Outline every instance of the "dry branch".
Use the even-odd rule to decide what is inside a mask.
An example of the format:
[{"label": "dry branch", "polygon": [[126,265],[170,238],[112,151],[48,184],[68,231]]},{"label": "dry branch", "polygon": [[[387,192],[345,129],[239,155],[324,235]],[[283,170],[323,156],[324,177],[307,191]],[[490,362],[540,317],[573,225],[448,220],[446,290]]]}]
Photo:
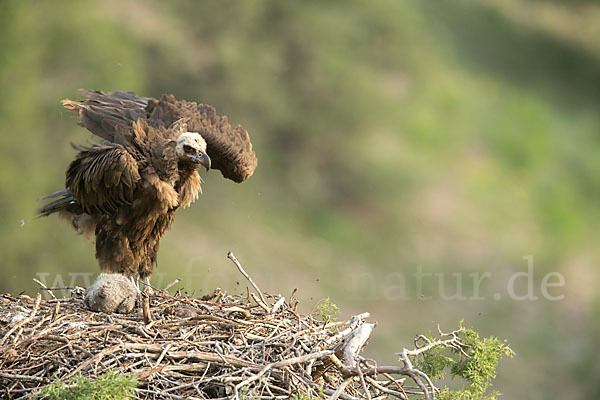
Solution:
[{"label": "dry branch", "polygon": [[232,261],[239,271],[251,284],[257,292],[263,304],[266,306],[267,302],[264,297],[262,292],[258,286],[244,269],[237,259],[231,251],[229,251],[227,255],[228,258]]}]

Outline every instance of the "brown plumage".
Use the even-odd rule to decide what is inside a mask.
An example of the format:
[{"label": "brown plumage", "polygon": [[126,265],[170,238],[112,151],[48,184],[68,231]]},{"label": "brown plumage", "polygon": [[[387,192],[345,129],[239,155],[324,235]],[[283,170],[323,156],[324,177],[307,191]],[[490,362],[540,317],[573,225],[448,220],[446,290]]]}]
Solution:
[{"label": "brown plumage", "polygon": [[212,106],[177,100],[171,95],[164,95],[159,99],[141,98],[132,93],[119,91],[109,93],[97,92],[84,92],[84,101],[63,100],[63,104],[68,110],[78,113],[81,125],[104,140],[100,143],[85,147],[74,146],[79,152],[66,171],[65,189],[44,197],[55,199],[37,211],[41,217],[57,212],[67,218],[78,232],[90,238],[95,235],[96,253],[101,269],[116,273],[121,273],[133,278],[138,275],[148,284],[156,261],[160,239],[172,223],[177,208],[189,206],[201,192],[201,180],[197,170],[201,166],[220,170],[223,176],[239,183],[250,177],[258,164],[247,132],[240,127],[232,127],[225,117],[218,116]]}]

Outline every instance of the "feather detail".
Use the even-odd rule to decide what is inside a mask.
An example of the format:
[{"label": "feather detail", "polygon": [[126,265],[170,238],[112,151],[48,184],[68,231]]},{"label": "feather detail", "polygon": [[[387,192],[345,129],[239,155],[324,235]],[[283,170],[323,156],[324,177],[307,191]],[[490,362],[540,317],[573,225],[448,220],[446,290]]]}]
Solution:
[{"label": "feather detail", "polygon": [[202,193],[201,184],[202,180],[197,171],[193,171],[189,178],[185,181],[181,187],[180,192],[180,205],[185,208],[190,206],[198,197]]},{"label": "feather detail", "polygon": [[133,200],[133,196],[136,183],[141,179],[136,162],[122,145],[109,145],[95,144],[88,148],[76,147],[80,151],[73,162],[69,165],[66,175],[65,187],[72,193],[74,198],[83,208],[87,213],[100,212],[110,213],[115,212],[119,205],[129,205]]},{"label": "feather detail", "polygon": [[173,187],[173,186],[163,181],[159,178],[157,174],[153,173],[148,173],[145,178],[156,190],[156,196],[157,198],[164,208],[165,212],[169,209],[175,208],[179,206],[179,196],[177,192]]}]

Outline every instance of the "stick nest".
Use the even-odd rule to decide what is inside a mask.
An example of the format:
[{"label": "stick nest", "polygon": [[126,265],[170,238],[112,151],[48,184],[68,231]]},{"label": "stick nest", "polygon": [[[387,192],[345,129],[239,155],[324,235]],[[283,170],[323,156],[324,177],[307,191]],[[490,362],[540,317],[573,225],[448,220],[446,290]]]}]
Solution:
[{"label": "stick nest", "polygon": [[0,397],[12,399],[35,398],[46,385],[57,379],[64,381],[79,374],[92,379],[110,370],[136,376],[140,383],[136,391],[139,398],[157,399],[272,398],[287,398],[298,393],[320,398],[326,395],[349,399],[373,397],[385,393],[404,397],[401,382],[394,379],[375,380],[379,374],[373,371],[376,362],[358,356],[374,325],[363,321],[368,314],[358,315],[347,321],[331,322],[312,315],[300,315],[294,310],[298,303],[290,304],[280,297],[266,296],[268,304],[255,296],[231,296],[216,292],[213,299],[200,299],[159,291],[148,297],[152,322],[145,323],[142,311],[128,315],[91,312],[84,306],[81,293],[69,298],[44,300],[23,295],[15,297],[8,294],[0,296]]}]

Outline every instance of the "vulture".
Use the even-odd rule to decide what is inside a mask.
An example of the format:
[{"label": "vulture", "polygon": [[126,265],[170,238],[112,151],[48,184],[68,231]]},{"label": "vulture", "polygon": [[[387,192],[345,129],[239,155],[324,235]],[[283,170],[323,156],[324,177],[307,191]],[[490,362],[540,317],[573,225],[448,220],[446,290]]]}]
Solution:
[{"label": "vulture", "polygon": [[217,115],[213,106],[177,99],[171,95],[164,95],[159,99],[139,97],[130,92],[118,91],[107,93],[99,91],[83,91],[83,101],[62,100],[63,107],[79,116],[79,124],[100,138],[101,142],[83,146],[71,145],[79,152],[67,168],[64,189],[40,198],[51,201],[36,211],[40,217],[56,213],[67,219],[78,233],[95,241],[96,254],[101,270],[125,275],[135,283],[138,276],[149,291],[152,271],[157,262],[160,239],[172,224],[176,209],[189,206],[201,192],[201,178],[198,172],[200,167],[219,170],[224,177],[239,183],[249,178],[257,167],[257,161],[248,133],[243,128],[230,125],[226,117]]}]

